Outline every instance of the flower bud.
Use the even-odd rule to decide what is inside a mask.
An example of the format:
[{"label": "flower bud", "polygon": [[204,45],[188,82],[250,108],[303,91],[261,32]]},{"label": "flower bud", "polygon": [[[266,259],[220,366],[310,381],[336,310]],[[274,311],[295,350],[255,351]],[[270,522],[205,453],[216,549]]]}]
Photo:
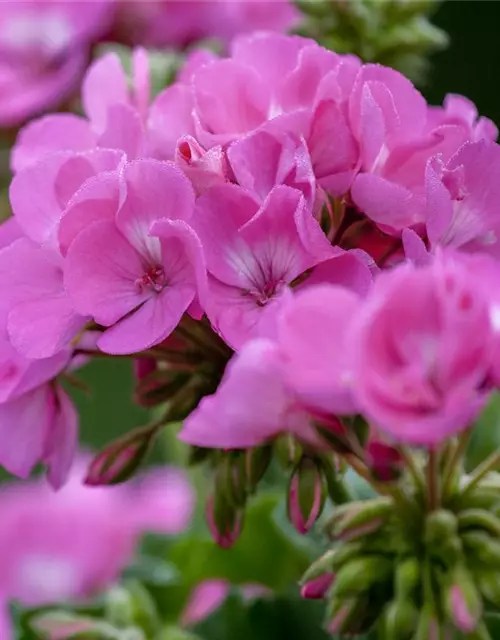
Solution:
[{"label": "flower bud", "polygon": [[245,459],[245,465],[247,481],[248,486],[252,492],[255,490],[258,484],[266,472],[272,459],[272,446],[264,446],[246,450],[244,455]]},{"label": "flower bud", "polygon": [[149,451],[155,436],[158,430],[158,426],[149,426],[134,431],[114,442],[94,458],[88,469],[84,484],[91,486],[113,485],[125,482],[135,473]]},{"label": "flower bud", "polygon": [[296,466],[300,462],[302,455],[302,448],[299,442],[290,434],[284,434],[276,439],[274,443],[274,447],[277,457],[281,464],[285,469]]},{"label": "flower bud", "polygon": [[395,591],[398,600],[410,599],[414,591],[417,587],[420,581],[420,563],[416,558],[412,557],[399,563],[396,568],[395,575]]},{"label": "flower bud", "polygon": [[320,515],[324,505],[326,494],[323,484],[323,480],[320,468],[316,461],[307,457],[303,457],[292,473],[289,486],[288,499],[288,514],[290,520],[300,534],[306,534],[312,527]]},{"label": "flower bud", "polygon": [[374,584],[378,584],[383,582],[392,575],[393,567],[393,563],[387,558],[380,555],[369,555],[355,558],[340,567],[336,574],[336,578],[333,587],[333,596],[339,598],[347,598],[364,592],[371,588]]},{"label": "flower bud", "polygon": [[242,511],[228,505],[226,501],[216,495],[208,499],[206,509],[206,519],[211,535],[218,545],[225,549],[230,548],[237,540],[241,532],[243,515]]},{"label": "flower bud", "polygon": [[490,570],[483,568],[473,572],[475,582],[477,586],[484,598],[496,607],[500,609],[500,582],[498,578],[498,572],[494,570]]},{"label": "flower bud", "polygon": [[493,514],[483,509],[468,509],[461,512],[458,516],[458,523],[461,530],[472,528],[477,529],[482,529],[496,537],[500,537],[500,520]]},{"label": "flower bud", "polygon": [[462,534],[461,538],[467,553],[471,555],[475,559],[490,568],[500,569],[500,541],[494,539],[483,531],[470,531]]},{"label": "flower bud", "polygon": [[335,577],[333,573],[325,573],[315,578],[310,580],[302,585],[300,593],[302,598],[307,599],[323,599],[333,583]]},{"label": "flower bud", "polygon": [[370,442],[367,447],[366,451],[367,455],[367,463],[374,478],[380,482],[393,482],[399,479],[404,469],[403,459],[400,453],[396,448],[381,442]]},{"label": "flower bud", "polygon": [[417,628],[413,640],[442,640],[442,626],[439,621],[433,606],[429,603],[425,603],[421,611],[418,620]]},{"label": "flower bud", "polygon": [[326,553],[311,564],[301,579],[300,584],[303,585],[317,578],[322,576],[326,573],[332,573],[333,561],[338,551],[333,549],[326,552]]},{"label": "flower bud", "polygon": [[445,609],[450,619],[456,628],[461,631],[467,633],[471,633],[477,629],[482,613],[482,600],[471,575],[465,566],[459,565],[454,568],[450,581],[450,585],[446,591],[445,596]]},{"label": "flower bud", "polygon": [[240,507],[244,506],[247,498],[247,478],[244,454],[241,452],[229,452],[224,454],[218,465],[215,476],[216,494],[225,496],[226,501],[235,507]]},{"label": "flower bud", "polygon": [[383,636],[384,640],[409,640],[414,632],[418,618],[418,612],[416,608],[410,601],[398,599],[390,603],[386,608],[383,615],[382,627],[384,634]]},{"label": "flower bud", "polygon": [[358,599],[340,600],[334,599],[329,606],[327,616],[328,620],[327,627],[327,631],[331,634],[342,634],[348,632],[351,625],[360,612],[366,605],[365,601],[359,601]]},{"label": "flower bud", "polygon": [[344,510],[341,516],[333,520],[333,528],[329,524],[327,528],[328,532],[335,538],[345,540],[352,540],[363,536],[373,532],[380,528],[394,510],[394,504],[391,498],[381,497],[370,500],[353,503]]},{"label": "flower bud", "polygon": [[430,556],[437,559],[449,567],[453,566],[462,559],[463,555],[462,541],[457,533],[458,525],[457,517],[451,512],[446,510],[438,510],[429,514],[426,519],[424,539],[428,552]]}]

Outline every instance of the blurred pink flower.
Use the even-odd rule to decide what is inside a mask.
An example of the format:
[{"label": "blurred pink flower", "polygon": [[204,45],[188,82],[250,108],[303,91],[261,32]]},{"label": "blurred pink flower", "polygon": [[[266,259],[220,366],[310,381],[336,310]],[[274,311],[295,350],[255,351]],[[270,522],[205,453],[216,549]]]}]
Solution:
[{"label": "blurred pink flower", "polygon": [[[0,557],[0,591],[3,601],[16,600],[26,607],[39,606],[89,597],[110,585],[131,560],[141,535],[147,532],[166,534],[178,533],[188,526],[194,506],[194,492],[183,472],[174,468],[163,468],[146,473],[143,477],[124,486],[112,488],[90,488],[81,484],[85,467],[82,459],[73,469],[69,482],[59,492],[54,492],[42,481],[6,484],[0,488],[0,545],[9,551]],[[3,640],[10,636],[1,634]]]}]

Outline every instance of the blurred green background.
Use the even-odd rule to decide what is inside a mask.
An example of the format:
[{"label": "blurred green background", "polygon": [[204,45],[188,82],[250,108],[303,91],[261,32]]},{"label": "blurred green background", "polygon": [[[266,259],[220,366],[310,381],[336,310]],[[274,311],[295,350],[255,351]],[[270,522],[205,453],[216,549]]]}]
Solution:
[{"label": "blurred green background", "polygon": [[[500,91],[498,86],[500,75],[500,2],[492,0],[446,0],[439,8],[433,21],[450,34],[451,46],[447,51],[434,56],[431,72],[424,92],[431,103],[439,104],[447,92],[463,94],[475,102],[480,112],[500,124]],[[81,418],[81,439],[86,447],[98,448],[124,432],[147,421],[147,413],[133,404],[131,399],[132,379],[131,363],[122,360],[114,361],[110,359],[92,363],[79,375],[90,386],[90,396],[76,391],[75,396],[79,406]]]}]

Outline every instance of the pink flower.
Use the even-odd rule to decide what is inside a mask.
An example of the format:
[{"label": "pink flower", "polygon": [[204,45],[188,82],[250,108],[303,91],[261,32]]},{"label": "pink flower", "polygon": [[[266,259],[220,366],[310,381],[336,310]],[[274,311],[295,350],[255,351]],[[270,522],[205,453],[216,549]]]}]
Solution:
[{"label": "pink flower", "polygon": [[422,97],[408,80],[394,70],[376,65],[365,65],[359,72],[349,104],[350,121],[353,132],[361,148],[361,171],[355,179],[352,188],[352,197],[356,205],[383,230],[389,233],[399,235],[404,228],[422,224],[425,220],[425,195],[426,167],[429,160],[438,155],[446,162],[465,143],[482,135],[489,136],[494,135],[483,119],[475,130],[475,120],[477,113],[471,104],[457,96],[454,100],[448,99],[444,109],[429,108]]},{"label": "pink flower", "polygon": [[305,206],[304,200],[299,191],[283,186],[275,186],[260,208],[253,198],[241,188],[230,185],[214,188],[204,194],[198,201],[193,224],[202,242],[209,274],[209,295],[206,308],[206,312],[214,327],[233,348],[238,348],[255,333],[255,329],[264,308],[275,301],[291,282],[309,268],[331,256],[333,251],[317,223]]},{"label": "pink flower", "polygon": [[105,32],[111,17],[112,2],[108,0],[93,2],[47,0],[19,2],[15,0],[6,0],[0,4],[0,50],[1,54],[0,81],[2,88],[2,103],[0,107],[0,127],[14,127],[45,110],[57,107],[67,99],[77,87],[86,67],[91,45]]},{"label": "pink flower", "polygon": [[[179,469],[167,469],[154,471],[152,476],[146,475],[142,480],[119,488],[107,489],[89,489],[82,484],[81,473],[82,469],[80,463],[72,472],[70,480],[63,489],[55,494],[41,481],[5,486],[0,493],[0,542],[9,552],[0,559],[0,591],[5,598],[17,600],[27,607],[39,606],[91,596],[110,585],[131,560],[140,536],[147,531],[160,533],[177,532],[188,525],[192,513],[193,493],[188,481]],[[173,505],[182,507],[182,519]]]},{"label": "pink flower", "polygon": [[500,257],[500,245],[498,241],[500,226],[497,221],[497,214],[500,204],[500,189],[497,178],[500,167],[500,147],[488,140],[463,145],[458,152],[445,164],[438,158],[428,164],[426,177],[427,199],[427,233],[431,247],[439,245],[449,246],[467,251],[481,251],[492,253],[496,257]]},{"label": "pink flower", "polygon": [[142,160],[125,166],[121,176],[121,193],[119,210],[114,217],[94,222],[80,232],[69,247],[65,269],[65,284],[75,307],[82,314],[92,316],[97,323],[110,328],[103,334],[98,343],[99,348],[110,353],[131,353],[146,349],[162,341],[174,330],[182,316],[199,295],[203,296],[206,278],[201,244],[193,230],[184,220],[191,218],[194,202],[194,194],[187,180],[173,165],[151,160]]},{"label": "pink flower", "polygon": [[467,427],[481,409],[487,396],[487,381],[491,359],[492,337],[489,302],[484,290],[476,284],[476,276],[467,261],[463,263],[458,256],[437,256],[430,265],[419,269],[407,264],[379,277],[359,317],[359,324],[354,337],[357,349],[355,372],[356,393],[364,414],[373,425],[403,441],[431,445]]}]

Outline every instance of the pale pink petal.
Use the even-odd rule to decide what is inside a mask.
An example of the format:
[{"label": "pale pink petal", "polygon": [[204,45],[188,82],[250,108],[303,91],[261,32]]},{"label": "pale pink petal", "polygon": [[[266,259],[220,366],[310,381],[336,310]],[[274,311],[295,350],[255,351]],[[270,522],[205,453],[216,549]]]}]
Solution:
[{"label": "pale pink petal", "polygon": [[296,294],[293,304],[286,305],[279,321],[279,341],[285,361],[288,383],[309,407],[334,413],[351,413],[357,409],[353,392],[353,367],[352,344],[348,336],[352,321],[360,307],[360,299],[356,294],[344,288],[330,285],[320,285],[315,287],[307,288]]},{"label": "pale pink petal", "polygon": [[194,133],[194,124],[192,114],[194,103],[191,87],[180,84],[175,84],[160,93],[153,103],[149,111],[148,130],[148,144],[151,155],[159,159],[173,160],[178,139],[182,136]]},{"label": "pale pink petal", "polygon": [[181,621],[183,626],[188,626],[195,625],[207,618],[223,604],[229,594],[231,586],[227,581],[220,579],[204,580],[195,587],[191,593],[183,611]]},{"label": "pale pink petal", "polygon": [[96,138],[89,125],[88,121],[81,117],[71,114],[62,114],[47,115],[26,125],[20,132],[12,151],[11,160],[11,165],[13,172],[17,172],[35,162],[48,153],[55,151],[69,150],[78,152],[94,148],[96,143]]},{"label": "pale pink petal", "polygon": [[28,477],[34,465],[42,459],[47,432],[51,416],[50,405],[50,398],[52,391],[48,385],[44,385],[13,400],[0,404],[0,464],[9,472],[22,478]]},{"label": "pale pink petal", "polygon": [[132,311],[149,298],[149,293],[140,289],[135,282],[143,275],[144,267],[140,256],[110,220],[95,223],[83,231],[75,238],[68,251],[65,268],[65,285],[75,308],[83,315],[92,315],[97,322],[106,326],[112,325],[125,315]]},{"label": "pale pink petal", "polygon": [[98,341],[98,345],[101,350],[113,354],[125,354],[143,351],[165,340],[176,327],[187,309],[193,300],[196,292],[194,286],[179,285],[166,288],[160,295],[151,297],[138,308],[129,316],[121,320],[106,331]]},{"label": "pale pink petal", "polygon": [[72,401],[61,387],[54,390],[54,413],[45,444],[45,449],[43,455],[43,461],[48,467],[47,475],[49,482],[54,489],[60,489],[65,483],[67,479],[76,454],[78,442],[78,415]]},{"label": "pale pink petal", "polygon": [[136,161],[125,166],[122,173],[123,185],[120,210],[117,215],[117,225],[130,242],[140,253],[147,252],[151,244],[149,233],[151,225],[160,218],[181,219],[189,219],[193,213],[194,203],[194,193],[189,181],[179,168],[170,163],[150,159]]},{"label": "pale pink petal", "polygon": [[144,142],[144,128],[139,113],[132,107],[127,104],[122,104],[118,103],[110,105],[108,112],[108,120],[106,125],[98,139],[97,143],[99,147],[104,148],[119,149],[126,153],[128,159],[134,159],[142,154]]},{"label": "pale pink petal", "polygon": [[113,172],[105,172],[88,179],[80,189],[72,197],[63,213],[59,224],[58,233],[59,246],[62,254],[65,255],[71,243],[80,232],[95,222],[114,219],[119,207],[119,175],[117,170]]},{"label": "pale pink petal", "polygon": [[277,348],[272,342],[260,339],[249,342],[229,364],[222,381],[215,395],[204,397],[198,406],[184,422],[183,427],[179,435],[181,439],[193,445],[212,448],[244,448],[261,444],[286,428],[284,420],[285,415],[290,406],[290,397],[283,383],[282,362]]},{"label": "pale pink petal", "polygon": [[115,53],[109,53],[93,63],[88,72],[82,88],[82,98],[85,111],[97,133],[103,133],[108,124],[108,111],[110,106],[117,104],[129,104],[129,95],[126,77],[119,58]]}]

